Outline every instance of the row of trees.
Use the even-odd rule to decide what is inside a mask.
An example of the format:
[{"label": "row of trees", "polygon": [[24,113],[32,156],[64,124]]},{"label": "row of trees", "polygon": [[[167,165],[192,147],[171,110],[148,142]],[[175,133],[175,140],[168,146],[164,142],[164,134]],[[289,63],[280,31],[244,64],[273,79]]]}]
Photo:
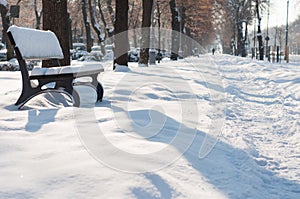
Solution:
[{"label": "row of trees", "polygon": [[221,6],[226,7],[225,12],[220,16],[224,16],[222,23],[219,24],[219,29],[222,30],[221,36],[223,36],[222,41],[227,45],[223,45],[225,53],[231,53],[240,56],[247,56],[246,48],[248,40],[249,40],[248,35],[248,26],[253,24],[254,19],[257,19],[258,23],[257,24],[257,40],[259,45],[260,55],[264,56],[263,55],[263,42],[261,26],[261,15],[266,9],[267,4],[268,6],[268,1],[256,0],[227,0],[226,5],[222,4]]},{"label": "row of trees", "polygon": [[[171,28],[176,31],[184,33],[194,38],[206,45],[214,38],[212,31],[213,25],[211,18],[212,6],[209,0],[194,1],[190,0],[185,2],[183,7],[183,1],[173,0],[159,0],[155,1],[139,0],[62,0],[56,1],[36,0],[32,1],[28,0],[22,0],[16,1],[12,0],[8,0],[8,6],[5,7],[5,13],[2,15],[7,17],[11,5],[19,4],[21,9],[20,18],[14,19],[9,19],[8,25],[14,23],[18,25],[37,28],[50,29],[54,30],[58,34],[60,32],[55,30],[59,26],[68,29],[72,36],[68,40],[70,48],[73,42],[80,41],[87,43],[87,50],[90,51],[93,43],[98,43],[103,46],[107,38],[130,29],[150,26],[152,22],[151,17],[152,13],[159,16],[159,21],[162,28]],[[139,42],[142,48],[140,63],[148,64],[148,56],[149,36],[150,32],[142,32],[142,35],[133,35],[134,45],[137,46]],[[123,38],[115,38],[115,55],[119,52],[125,52],[124,48],[128,48],[130,44],[125,44]],[[172,37],[172,52],[178,52],[178,33]],[[65,20],[67,13],[58,13],[62,11],[58,8],[63,5],[68,7],[70,21]],[[126,66],[126,55],[119,55],[115,61]],[[177,53],[172,53],[172,59],[177,60]],[[200,15],[195,14],[200,10],[203,10]],[[60,20],[54,16],[61,16]],[[3,28],[4,37],[6,29]],[[151,8],[156,9],[153,13]],[[64,25],[60,23],[62,20]],[[4,28],[5,24],[3,21],[3,26]],[[129,37],[125,35],[121,34],[125,37]],[[66,52],[65,56],[69,55]],[[5,43],[6,41],[3,37]]]},{"label": "row of trees", "polygon": [[[114,38],[115,45],[116,63],[124,65],[127,65],[127,56],[121,52],[126,52],[130,45],[137,47],[141,47],[141,58],[139,62],[147,65],[149,57],[148,49],[150,40],[150,33],[148,28],[146,32],[139,33],[134,31],[135,29],[143,27],[150,27],[151,24],[182,33],[195,40],[205,48],[209,48],[216,40],[223,46],[224,52],[231,53],[242,56],[246,55],[246,46],[248,39],[248,26],[252,24],[254,18],[257,18],[258,24],[257,28],[258,32],[257,36],[262,56],[263,54],[263,40],[260,25],[261,13],[266,9],[267,1],[257,0],[149,0],[39,0],[7,0],[8,6],[0,6],[0,10],[2,15],[2,24],[4,33],[8,25],[14,23],[18,25],[37,28],[50,29],[63,28],[68,30],[67,34],[64,38],[65,45],[72,49],[72,42],[86,42],[88,52],[94,43],[100,44],[104,48],[105,43],[112,43],[112,36],[125,31],[129,29],[133,30],[133,35],[122,34],[118,37]],[[179,34],[172,34],[170,44],[164,45],[164,48],[173,51],[171,59],[177,60],[179,52]],[[20,18],[13,19],[8,17],[10,6],[16,4],[20,5]],[[184,55],[189,55],[192,49],[185,49]],[[57,7],[65,7],[62,11]],[[5,33],[2,40],[5,42]],[[46,24],[53,24],[49,26]]]},{"label": "row of trees", "polygon": [[[295,21],[289,24],[289,35],[288,39],[289,47],[289,52],[292,54],[300,54],[300,15]],[[281,51],[285,48],[286,38],[286,25],[282,25],[282,26],[271,27],[269,30],[269,34],[268,32],[270,38],[269,43],[270,46],[279,46],[281,50]],[[264,34],[264,38],[268,37],[266,36],[268,35]]]}]

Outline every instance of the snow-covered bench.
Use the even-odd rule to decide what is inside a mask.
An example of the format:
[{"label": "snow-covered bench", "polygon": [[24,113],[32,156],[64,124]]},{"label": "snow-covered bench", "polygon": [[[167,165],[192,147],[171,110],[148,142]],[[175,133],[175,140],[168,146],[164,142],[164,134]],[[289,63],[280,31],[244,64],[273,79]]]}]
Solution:
[{"label": "snow-covered bench", "polygon": [[[98,74],[104,71],[103,67],[99,64],[92,63],[87,63],[69,66],[44,68],[34,68],[29,74],[25,60],[44,60],[57,59],[55,60],[63,59],[63,53],[57,37],[53,32],[19,27],[15,26],[11,26],[8,30],[8,36],[13,46],[19,63],[22,76],[22,91],[19,98],[15,104],[20,108],[33,97],[42,93],[51,92],[55,92],[64,93],[73,98],[73,106],[80,106],[80,98],[77,92],[74,88],[75,85],[83,83],[76,83],[75,79],[85,77],[89,77],[90,81],[85,81],[84,84],[91,86],[97,91],[97,100],[102,100],[103,94],[103,88],[97,79]],[[45,87],[45,85],[51,83],[55,83],[54,88]],[[37,80],[39,84],[33,86],[31,80]]]}]

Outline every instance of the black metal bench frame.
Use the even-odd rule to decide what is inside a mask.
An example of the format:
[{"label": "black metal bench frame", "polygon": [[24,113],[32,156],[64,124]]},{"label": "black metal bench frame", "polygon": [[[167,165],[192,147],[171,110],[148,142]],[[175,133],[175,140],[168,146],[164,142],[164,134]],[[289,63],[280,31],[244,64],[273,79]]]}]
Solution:
[{"label": "black metal bench frame", "polygon": [[[86,71],[75,73],[67,73],[48,75],[29,75],[26,62],[17,46],[13,37],[12,33],[8,31],[7,33],[16,54],[16,58],[17,58],[22,76],[22,91],[20,96],[15,105],[19,106],[20,110],[24,105],[24,104],[34,97],[40,94],[50,92],[54,92],[63,93],[69,96],[73,101],[73,106],[79,107],[80,103],[80,99],[78,94],[74,88],[72,87],[80,83],[74,83],[74,80],[81,77],[91,77],[92,81],[89,83],[81,83],[86,85],[91,86],[97,91],[97,101],[102,101],[104,90],[101,84],[97,81],[98,74],[104,71],[102,68],[100,69],[90,71]],[[54,88],[43,88],[43,86],[52,82],[56,83]],[[31,80],[37,80],[39,85],[33,86]],[[41,60],[46,60],[44,57],[40,57]]]}]

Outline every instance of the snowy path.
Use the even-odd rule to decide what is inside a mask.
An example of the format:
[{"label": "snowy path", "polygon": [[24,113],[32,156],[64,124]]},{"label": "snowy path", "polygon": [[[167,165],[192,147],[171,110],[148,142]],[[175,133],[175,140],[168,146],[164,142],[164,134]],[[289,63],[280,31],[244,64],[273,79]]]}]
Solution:
[{"label": "snowy path", "polygon": [[[225,88],[228,95],[227,102],[227,128],[224,133],[228,139],[233,140],[229,142],[233,144],[240,141],[245,143],[245,145],[258,164],[267,168],[280,176],[295,180],[299,183],[300,171],[300,162],[299,158],[300,152],[299,147],[300,92],[300,68],[295,65],[266,64],[262,65],[258,62],[254,62],[250,64],[241,61],[228,67],[228,65],[221,70],[224,75]],[[239,139],[235,141],[229,137],[234,137]]]},{"label": "snowy path", "polygon": [[[147,68],[137,68],[135,64],[131,64],[131,72],[112,72],[108,63],[106,72],[100,76],[105,88],[105,100],[92,109],[73,109],[63,97],[55,101],[50,94],[45,98],[39,97],[27,105],[26,110],[18,111],[13,105],[19,94],[21,83],[19,72],[0,72],[0,191],[0,198],[161,198],[300,198],[300,137],[299,133],[300,123],[300,61],[289,64],[272,64],[224,55],[211,56],[205,55],[198,58],[191,58],[177,62],[166,61],[161,64]],[[86,144],[84,136],[100,136],[91,129],[95,124],[108,142],[97,141]],[[211,142],[206,147],[214,146],[208,155],[200,159],[199,153],[207,140]],[[127,162],[125,157],[117,154],[125,151],[134,157]],[[100,154],[104,164],[98,161],[97,150],[108,152]],[[121,151],[111,150],[109,142]],[[219,139],[215,146],[213,137]],[[147,168],[157,170],[147,173]],[[131,173],[135,169],[143,172]],[[167,155],[162,153],[167,148]],[[92,148],[94,143],[99,145]]]}]

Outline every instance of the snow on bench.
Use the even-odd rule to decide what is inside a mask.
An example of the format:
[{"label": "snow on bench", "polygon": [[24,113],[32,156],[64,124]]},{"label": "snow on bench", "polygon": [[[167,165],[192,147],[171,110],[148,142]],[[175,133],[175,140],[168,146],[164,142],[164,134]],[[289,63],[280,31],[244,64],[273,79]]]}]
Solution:
[{"label": "snow on bench", "polygon": [[[37,67],[32,70],[30,74],[27,69],[26,60],[39,60],[62,59],[64,58],[62,50],[59,41],[53,32],[19,27],[13,25],[8,30],[8,36],[14,48],[19,63],[22,76],[22,92],[19,98],[15,104],[20,108],[29,100],[39,94],[52,91],[57,92],[64,93],[72,97],[74,106],[80,106],[80,99],[78,90],[74,89],[77,84],[93,87],[97,94],[97,100],[102,100],[103,94],[103,88],[97,79],[98,74],[104,71],[103,67],[98,63],[85,63],[80,65],[44,68]],[[82,77],[90,77],[91,81],[87,82],[79,82],[74,80]],[[55,83],[54,88],[44,88],[45,85],[52,82]],[[31,80],[38,80],[38,85],[33,87],[30,80]]]},{"label": "snow on bench", "polygon": [[64,58],[62,50],[58,40],[56,36],[53,32],[49,31],[45,31],[33,29],[19,27],[12,25],[8,30],[13,36],[14,41],[20,52],[24,60],[25,59],[31,59],[31,60],[44,58],[45,59],[62,59]]},{"label": "snow on bench", "polygon": [[38,67],[34,67],[31,72],[31,76],[46,75],[55,75],[59,74],[76,73],[81,73],[90,71],[94,71],[99,69],[99,64],[85,62],[84,65],[67,66],[59,67],[44,68]]}]

